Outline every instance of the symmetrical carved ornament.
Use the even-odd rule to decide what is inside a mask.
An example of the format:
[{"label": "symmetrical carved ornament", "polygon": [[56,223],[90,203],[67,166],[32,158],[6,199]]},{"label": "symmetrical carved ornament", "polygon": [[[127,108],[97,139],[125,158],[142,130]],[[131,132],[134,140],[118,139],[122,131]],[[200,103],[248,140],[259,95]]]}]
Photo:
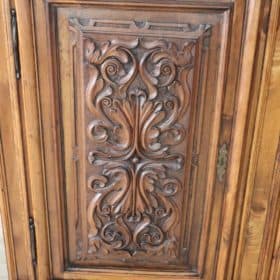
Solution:
[{"label": "symmetrical carved ornament", "polygon": [[[84,25],[76,19],[71,19],[71,23],[80,28],[91,28],[92,33],[83,34],[84,72],[85,82],[86,148],[89,166],[87,170],[87,184],[88,254],[97,255],[102,251],[102,255],[118,251],[133,257],[140,252],[148,254],[166,255],[170,258],[176,257],[178,250],[180,211],[182,200],[183,179],[187,141],[189,130],[190,107],[191,103],[197,38],[183,39],[205,32],[209,26],[203,25],[180,25],[131,22],[114,22],[114,28],[125,29],[125,35],[106,34],[101,38],[94,35],[94,31],[105,32],[104,28],[111,29],[111,21],[89,20]],[[158,29],[155,27],[173,31],[174,36],[180,33],[181,39],[161,38],[139,36],[137,30],[148,32]]]}]

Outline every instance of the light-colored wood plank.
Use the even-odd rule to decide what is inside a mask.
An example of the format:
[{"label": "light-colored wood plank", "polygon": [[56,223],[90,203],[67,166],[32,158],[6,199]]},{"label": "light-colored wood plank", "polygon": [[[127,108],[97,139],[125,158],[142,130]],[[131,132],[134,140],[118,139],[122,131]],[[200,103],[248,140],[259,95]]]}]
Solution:
[{"label": "light-colored wood plank", "polygon": [[[21,89],[20,100],[21,108],[25,158],[26,162],[26,172],[28,184],[30,211],[30,216],[34,217],[36,238],[41,241],[37,243],[37,275],[42,279],[47,279],[49,276],[49,265],[48,236],[46,214],[44,166],[43,155],[42,140],[39,103],[39,96],[40,92],[37,86],[36,62],[36,49],[34,49],[34,41],[33,30],[34,26],[32,22],[32,9],[31,2],[27,0],[16,0],[15,5],[17,13],[18,29],[18,33],[20,44],[21,80],[20,79]],[[32,207],[35,205],[41,205],[41,207]]]},{"label": "light-colored wood plank", "polygon": [[279,1],[275,0],[272,4],[269,27],[264,66],[261,85],[259,101],[252,147],[252,152],[247,181],[247,186],[244,205],[245,205],[243,214],[242,223],[239,239],[240,240],[237,257],[237,263],[235,269],[235,279],[256,279],[258,271],[263,269],[264,263],[259,261],[264,234],[269,204],[273,173],[280,129],[279,117],[280,113],[280,109],[279,72],[275,66],[276,58],[274,54],[274,50],[279,13]]},{"label": "light-colored wood plank", "polygon": [[228,178],[223,211],[222,232],[220,248],[216,275],[217,279],[223,279],[227,273],[225,264],[228,263],[230,252],[236,248],[231,248],[231,243],[233,231],[233,227],[235,216],[235,208],[239,189],[238,187],[242,153],[242,149],[245,142],[244,139],[246,123],[246,118],[248,111],[248,106],[253,68],[254,55],[257,41],[257,29],[260,13],[261,1],[247,1],[247,14],[245,18],[246,26],[243,42],[243,51],[242,62],[239,79],[236,113],[236,117],[234,121],[235,127],[232,146],[231,157],[228,167]]},{"label": "light-colored wood plank", "polygon": [[10,10],[11,6],[8,0],[4,0],[0,2],[0,36],[2,39],[0,46],[0,54],[1,58],[0,73],[1,80],[0,87],[0,123],[2,147],[1,154],[1,200],[4,201],[1,208],[3,215],[3,222],[4,232],[6,236],[7,254],[9,273],[11,279],[28,279],[32,280],[34,276],[33,271],[30,249],[30,239],[28,223],[28,210],[26,181],[24,165],[24,158],[22,146],[21,121],[18,94],[18,84],[15,77],[14,60],[12,44],[11,23]]}]

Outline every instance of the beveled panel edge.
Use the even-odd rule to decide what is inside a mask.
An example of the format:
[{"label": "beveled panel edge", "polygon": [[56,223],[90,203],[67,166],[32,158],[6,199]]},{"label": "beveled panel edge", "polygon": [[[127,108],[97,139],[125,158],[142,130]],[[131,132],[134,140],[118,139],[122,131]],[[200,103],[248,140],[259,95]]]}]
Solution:
[{"label": "beveled panel edge", "polygon": [[[224,17],[226,18],[227,26],[229,24],[230,16],[229,18],[230,10],[227,9],[225,12],[224,10],[222,11],[227,13],[224,14]],[[229,35],[228,32],[226,38],[224,38],[225,42],[227,42],[228,36]],[[227,49],[225,45],[225,51]],[[221,24],[223,24],[222,22]],[[209,203],[211,203],[210,201]]]},{"label": "beveled panel edge", "polygon": [[[208,36],[206,35],[205,35],[208,30],[208,28],[210,28],[210,26],[208,27],[209,26],[203,26],[202,28],[201,26],[202,31],[201,29],[201,36]],[[196,90],[194,90],[192,94],[192,98],[193,100],[196,95]],[[134,30],[134,32],[137,32],[133,35],[138,35],[137,31],[139,30]],[[181,225],[183,231],[184,225],[184,221],[183,219],[182,227]],[[187,151],[186,149],[186,154],[189,155],[188,149]],[[170,35],[169,37],[167,33],[166,39],[167,38],[170,38]],[[181,39],[185,39],[187,40],[189,39],[184,37]],[[127,31],[127,30],[125,29],[123,30],[126,35],[126,33],[125,31]],[[196,69],[196,71],[200,72],[199,70],[201,69]],[[196,27],[200,29],[200,27],[199,25]],[[182,237],[181,235],[181,239],[185,239]],[[120,32],[120,34],[123,33],[123,32]],[[183,176],[186,177],[186,174]],[[87,28],[86,31],[88,31]],[[195,32],[194,32],[195,34],[197,33]],[[198,36],[193,36],[196,37]],[[185,212],[184,215],[185,217]],[[129,23],[131,23],[130,21]],[[185,34],[184,32],[183,34]],[[156,35],[155,37],[157,37]],[[140,30],[141,32],[141,29]],[[201,42],[200,43],[201,45]],[[201,68],[201,65],[200,66]]]},{"label": "beveled panel edge", "polygon": [[221,10],[230,9],[234,7],[236,0],[222,0],[218,1],[200,0],[196,1],[192,0],[163,0],[165,1],[159,0],[154,0],[152,2],[145,0],[132,0],[128,2],[120,0],[106,0],[102,1],[94,0],[93,1],[89,0],[39,0],[45,2],[48,4],[69,4],[69,5],[73,4],[90,5],[94,4],[95,5],[108,6],[112,7],[117,6],[125,7],[123,6],[130,6],[153,7],[164,7],[185,8],[189,8],[194,9],[198,8],[204,10],[215,10],[213,9]]}]

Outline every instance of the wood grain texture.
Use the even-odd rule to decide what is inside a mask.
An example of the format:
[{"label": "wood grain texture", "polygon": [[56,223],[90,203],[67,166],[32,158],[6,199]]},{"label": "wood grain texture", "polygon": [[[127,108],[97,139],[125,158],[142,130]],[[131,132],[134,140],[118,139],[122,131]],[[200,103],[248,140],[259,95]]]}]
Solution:
[{"label": "wood grain texture", "polygon": [[1,226],[1,230],[3,230],[4,239],[2,244],[5,245],[6,260],[7,266],[8,274],[10,278],[16,278],[17,276],[16,262],[14,253],[15,251],[11,221],[9,207],[9,201],[7,191],[7,183],[5,167],[3,156],[3,148],[1,138],[0,139],[0,181],[1,185],[0,206],[1,220],[5,227]]},{"label": "wood grain texture", "polygon": [[[19,98],[21,106],[22,123],[24,147],[25,159],[27,164],[25,165],[28,185],[27,186],[29,194],[29,201],[30,207],[29,216],[34,218],[36,235],[41,239],[47,241],[48,237],[47,233],[45,229],[47,225],[44,211],[38,207],[34,207],[34,201],[39,204],[45,205],[44,175],[42,155],[43,153],[41,137],[41,123],[33,120],[40,120],[40,113],[38,103],[38,92],[35,69],[36,61],[33,48],[34,42],[32,20],[32,10],[30,5],[30,1],[15,1],[15,7],[17,11],[17,15],[19,39],[23,52],[20,53],[21,71],[21,85]],[[43,279],[48,277],[49,273],[49,263],[48,244],[45,242],[39,242],[37,245],[38,258],[37,256],[37,269],[36,273]]]},{"label": "wood grain texture", "polygon": [[[271,278],[276,279],[280,277],[280,270],[277,271],[277,266],[279,266],[279,241],[277,241],[277,231],[279,227],[280,217],[280,210],[279,206],[280,202],[280,174],[279,155],[280,143],[278,138],[278,147],[275,156],[273,172],[270,187],[270,192],[268,198],[268,203],[267,212],[261,250],[259,259],[258,276],[261,279],[268,279],[271,266],[272,265]],[[278,17],[278,21],[276,37],[276,43],[273,55],[271,74],[270,84],[268,89],[269,95],[273,102],[277,102],[278,106],[273,106],[267,108],[267,114],[274,116],[279,115],[279,110],[280,96],[278,87],[279,83],[280,42],[279,17]],[[280,127],[278,127],[278,134],[280,137]],[[280,11],[280,4],[278,8],[278,16]],[[268,99],[267,107],[270,104]],[[271,264],[275,262],[275,264]]]},{"label": "wood grain texture", "polygon": [[1,61],[5,61],[5,64],[1,65],[0,70],[1,81],[0,86],[0,118],[1,140],[1,202],[4,201],[1,207],[3,218],[3,225],[6,236],[6,244],[9,251],[7,255],[9,275],[11,279],[34,279],[34,275],[30,251],[30,245],[28,225],[28,206],[24,159],[22,145],[22,137],[20,113],[18,94],[18,85],[15,77],[15,73],[12,49],[10,18],[10,5],[9,1],[1,1],[0,6],[0,35],[4,40],[0,47]]},{"label": "wood grain texture", "polygon": [[258,277],[261,279],[278,279],[280,276],[280,263],[279,259],[280,247],[279,239],[280,217],[280,211],[279,207],[280,201],[280,140],[278,143],[278,148],[275,160],[275,164],[273,176],[271,186],[271,191],[269,199],[269,205],[266,218],[266,229],[264,233],[264,239],[263,237],[261,252],[259,260],[259,264],[262,263],[263,265],[259,265],[258,270]]},{"label": "wood grain texture", "polygon": [[[271,1],[267,0],[262,3],[260,20],[259,23],[259,29],[257,42],[257,48],[254,63],[254,73],[252,79],[252,84],[249,102],[248,120],[245,131],[246,143],[242,155],[242,172],[240,175],[240,181],[239,185],[240,191],[238,195],[242,199],[239,199],[238,205],[235,212],[236,217],[240,217],[242,214],[244,199],[245,195],[245,191],[248,191],[248,187],[246,190],[247,171],[248,171],[249,162],[251,151],[254,132],[255,129],[257,105],[259,100],[260,94],[259,95],[260,90],[261,78],[263,74],[264,56],[267,39],[268,35],[268,27],[271,5]],[[240,233],[239,228],[238,230],[239,225],[237,225],[237,231],[236,229],[233,236],[232,245],[234,248],[238,245],[238,241]],[[239,263],[239,256],[232,254],[230,260],[231,263],[235,262]],[[230,265],[230,267],[234,267]]]},{"label": "wood grain texture", "polygon": [[[275,122],[279,115],[279,91],[276,86],[279,75],[277,72],[277,46],[275,50],[276,40],[278,43],[277,34],[279,11],[279,1],[273,1],[271,9],[265,58],[260,93],[259,103],[253,143],[252,154],[248,176],[247,187],[247,191],[245,199],[245,208],[243,214],[243,219],[240,235],[240,245],[237,257],[237,263],[235,277],[238,278],[259,279],[267,279],[268,275],[265,272],[271,263],[265,263],[265,255],[269,256],[269,251],[262,251],[261,246],[269,246],[269,242],[264,234],[270,226],[277,226],[277,221],[274,225],[269,215],[276,215],[276,209],[272,210],[273,204],[271,201],[272,197],[277,196],[277,188],[273,187],[272,180],[280,128],[277,121]],[[269,236],[273,239],[273,234],[269,230]],[[268,223],[266,226],[266,218]]]},{"label": "wood grain texture", "polygon": [[280,260],[279,256],[280,240],[280,221],[278,224],[277,234],[276,239],[274,244],[272,262],[270,268],[270,272],[269,279],[271,280],[278,279],[280,275]]}]

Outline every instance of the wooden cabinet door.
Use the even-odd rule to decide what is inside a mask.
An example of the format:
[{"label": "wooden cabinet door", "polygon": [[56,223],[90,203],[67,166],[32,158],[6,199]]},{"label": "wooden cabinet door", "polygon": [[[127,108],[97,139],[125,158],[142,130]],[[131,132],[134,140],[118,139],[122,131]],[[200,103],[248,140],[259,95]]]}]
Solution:
[{"label": "wooden cabinet door", "polygon": [[[47,215],[51,266],[53,279],[156,279],[222,279],[227,271],[232,241],[231,235],[238,187],[237,180],[248,96],[255,30],[245,31],[245,27],[258,19],[251,16],[259,6],[250,2],[246,10],[246,1],[138,1],[103,1],[35,0],[32,5],[38,81],[38,97],[40,106],[43,146],[46,202],[45,206],[34,203],[33,207],[45,208]],[[46,242],[37,235],[37,243]]]}]

